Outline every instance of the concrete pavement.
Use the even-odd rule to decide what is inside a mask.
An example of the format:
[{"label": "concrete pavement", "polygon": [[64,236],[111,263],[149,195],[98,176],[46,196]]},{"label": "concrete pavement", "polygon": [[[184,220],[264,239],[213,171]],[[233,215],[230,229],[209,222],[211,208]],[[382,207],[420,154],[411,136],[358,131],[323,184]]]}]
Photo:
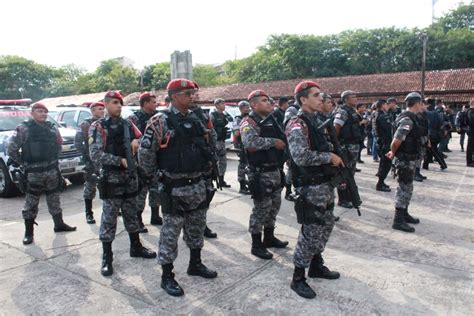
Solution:
[{"label": "concrete pavement", "polygon": [[[161,269],[154,260],[130,258],[128,236],[120,219],[117,238],[113,244],[115,273],[110,279],[100,276],[101,247],[98,237],[98,225],[86,225],[83,211],[82,188],[70,186],[62,197],[65,222],[79,227],[76,232],[54,234],[52,221],[42,197],[35,233],[35,243],[25,247],[21,242],[24,230],[21,217],[22,197],[0,200],[0,315],[33,314],[100,314],[111,315],[134,314],[254,315],[261,314],[290,315],[311,314],[392,315],[471,314],[474,309],[473,278],[473,241],[474,168],[465,168],[465,154],[460,152],[456,137],[449,146],[455,151],[449,154],[447,171],[441,171],[433,163],[424,173],[429,179],[421,183],[416,182],[410,212],[421,220],[414,235],[391,230],[396,182],[392,179],[387,180],[393,191],[388,193],[375,191],[377,165],[369,156],[361,155],[365,163],[359,166],[362,170],[356,178],[363,201],[361,218],[352,210],[335,208],[341,219],[336,225],[324,255],[328,266],[341,272],[341,279],[335,281],[315,279],[307,280],[319,296],[313,300],[300,299],[289,287],[293,270],[292,257],[299,229],[292,204],[284,200],[278,219],[276,233],[281,239],[290,240],[289,248],[274,251],[274,260],[264,261],[250,255],[250,238],[247,229],[252,203],[249,197],[238,194],[236,175],[236,157],[230,153],[227,180],[233,187],[217,193],[208,214],[208,225],[218,233],[218,239],[206,240],[203,255],[204,264],[220,273],[217,279],[207,280],[185,274],[190,253],[182,239],[179,244],[180,252],[175,265],[176,278],[185,291],[185,297],[175,298],[167,295],[160,287]],[[160,227],[148,226],[149,234],[140,234],[145,245],[156,250]],[[95,199],[94,206],[96,220],[100,218],[100,200]],[[144,212],[145,222],[149,223],[149,209]]]}]

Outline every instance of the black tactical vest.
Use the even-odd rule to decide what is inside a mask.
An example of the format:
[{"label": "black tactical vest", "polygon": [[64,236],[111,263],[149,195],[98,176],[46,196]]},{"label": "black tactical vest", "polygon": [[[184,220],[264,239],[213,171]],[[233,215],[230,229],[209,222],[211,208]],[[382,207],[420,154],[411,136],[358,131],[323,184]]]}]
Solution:
[{"label": "black tactical vest", "polygon": [[[258,167],[266,166],[268,167],[279,166],[284,163],[285,159],[285,152],[282,150],[278,150],[274,147],[264,150],[259,150],[254,152],[246,151],[247,155],[248,161],[251,166]],[[266,120],[262,120],[258,115],[252,112],[249,116],[257,123],[260,129],[260,137],[268,138],[272,138],[284,140],[282,133],[280,133],[278,129],[279,127],[274,125],[273,121],[270,119]]]},{"label": "black tactical vest", "polygon": [[382,142],[386,144],[391,142],[392,140],[392,129],[393,127],[391,123],[391,119],[390,116],[382,111],[378,111],[378,112],[375,123],[376,127],[376,132],[378,139]]},{"label": "black tactical vest", "polygon": [[227,131],[226,127],[229,122],[225,114],[219,113],[215,111],[210,114],[213,116],[213,122],[214,128],[216,132],[218,141],[225,141],[226,137]]},{"label": "black tactical vest", "polygon": [[[124,128],[126,127],[130,129],[130,135],[133,135],[133,131],[127,121],[126,121],[121,118],[117,120],[113,120],[111,117],[106,119],[101,119],[99,122],[103,129],[107,131],[106,144],[104,152],[110,154],[121,157],[122,158],[126,158],[126,153],[124,135]],[[124,166],[118,166],[104,165],[103,170],[125,170]]]},{"label": "black tactical vest", "polygon": [[421,145],[421,135],[420,128],[418,123],[416,114],[408,111],[404,111],[406,112],[401,113],[396,120],[396,124],[397,130],[400,125],[401,120],[406,117],[410,118],[413,123],[413,127],[400,146],[396,154],[401,153],[408,155],[417,155],[420,153]]},{"label": "black tactical vest", "polygon": [[420,134],[420,136],[428,136],[429,130],[429,124],[426,112],[419,112],[421,113],[417,113],[417,121]]},{"label": "black tactical vest", "polygon": [[28,163],[53,162],[58,159],[58,148],[56,132],[52,123],[46,122],[40,125],[33,120],[22,123],[25,124],[28,130],[27,142],[22,147],[22,160]]},{"label": "black tactical vest", "polygon": [[135,114],[138,119],[137,123],[137,127],[141,132],[143,134],[145,130],[147,123],[147,122],[151,117],[155,115],[157,111],[153,112],[155,113],[149,114],[147,113],[141,109],[142,110],[137,111]]},{"label": "black tactical vest", "polygon": [[[311,151],[324,152],[332,152],[333,148],[328,140],[328,136],[325,133],[325,129],[318,128],[311,119],[301,113],[298,117],[304,121],[308,129],[309,145]],[[290,168],[292,169],[292,173],[293,179],[295,183],[302,178],[316,176],[334,176],[337,172],[337,168],[327,164],[315,166],[298,166],[291,160]]]},{"label": "black tactical vest", "polygon": [[171,173],[181,173],[204,172],[208,170],[209,162],[211,157],[204,137],[205,133],[203,126],[196,114],[190,113],[185,116],[180,114],[176,114],[169,110],[165,110],[167,125],[169,129],[174,131],[174,135],[169,140],[166,148],[161,148],[157,153],[157,157],[159,169],[167,171]]},{"label": "black tactical vest", "polygon": [[359,125],[361,119],[358,113],[351,107],[343,104],[342,108],[348,113],[348,117],[341,130],[339,135],[341,143],[346,144],[359,144],[362,139],[361,131]]}]

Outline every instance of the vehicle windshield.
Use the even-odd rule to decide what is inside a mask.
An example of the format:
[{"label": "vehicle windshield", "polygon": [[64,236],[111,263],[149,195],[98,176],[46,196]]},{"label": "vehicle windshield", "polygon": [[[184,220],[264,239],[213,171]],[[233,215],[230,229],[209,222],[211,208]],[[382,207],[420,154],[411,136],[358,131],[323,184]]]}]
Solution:
[{"label": "vehicle windshield", "polygon": [[[13,130],[20,124],[24,121],[29,119],[31,116],[30,110],[0,110],[0,131],[9,131]],[[59,127],[60,126],[55,119],[48,115],[48,120],[54,124]]]}]

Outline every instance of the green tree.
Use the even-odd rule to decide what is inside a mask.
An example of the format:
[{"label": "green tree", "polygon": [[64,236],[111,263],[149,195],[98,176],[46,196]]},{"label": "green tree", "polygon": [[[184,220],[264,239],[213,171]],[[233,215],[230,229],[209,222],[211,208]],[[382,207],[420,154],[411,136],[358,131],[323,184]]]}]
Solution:
[{"label": "green tree", "polygon": [[143,81],[144,89],[148,91],[166,89],[166,87],[171,78],[171,70],[169,62],[164,62],[144,67],[143,72]]},{"label": "green tree", "polygon": [[81,88],[78,86],[80,77],[84,77],[86,73],[85,69],[73,64],[69,64],[59,68],[55,72],[55,76],[52,81],[51,87],[47,93],[51,96],[61,96],[77,94]]}]

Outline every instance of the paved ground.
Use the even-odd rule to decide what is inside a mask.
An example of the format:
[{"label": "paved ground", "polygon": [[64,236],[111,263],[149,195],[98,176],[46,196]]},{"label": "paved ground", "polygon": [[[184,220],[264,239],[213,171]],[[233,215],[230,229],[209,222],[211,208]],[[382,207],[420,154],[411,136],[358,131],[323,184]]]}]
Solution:
[{"label": "paved ground", "polygon": [[[456,144],[452,144],[453,153],[449,154],[449,168],[442,173],[436,165],[424,173],[430,178],[422,183],[416,183],[410,211],[421,220],[414,235],[391,230],[394,191],[387,193],[375,192],[374,187],[377,164],[364,154],[365,164],[361,165],[362,172],[356,175],[363,201],[362,217],[357,217],[355,211],[335,209],[342,219],[336,225],[325,254],[327,265],[342,273],[341,280],[331,281],[310,279],[309,284],[318,292],[318,297],[311,301],[300,298],[289,288],[292,272],[292,256],[299,228],[290,202],[284,201],[278,219],[277,235],[291,242],[288,249],[276,251],[274,260],[264,261],[250,255],[250,237],[246,230],[252,203],[250,199],[237,193],[235,156],[230,156],[228,178],[232,183],[232,189],[217,193],[208,216],[209,226],[219,234],[218,240],[207,240],[203,253],[205,263],[219,272],[218,279],[210,280],[187,276],[186,269],[190,253],[180,240],[180,252],[175,268],[177,279],[184,288],[186,295],[180,298],[169,297],[160,287],[161,269],[154,260],[133,259],[128,256],[128,237],[121,222],[113,248],[115,273],[110,279],[100,276],[101,245],[97,237],[98,226],[85,224],[80,187],[70,187],[62,198],[66,223],[78,225],[78,232],[54,234],[51,218],[45,209],[44,199],[40,205],[39,226],[35,226],[35,244],[28,246],[22,246],[23,227],[21,216],[22,198],[0,199],[0,314],[158,314],[276,314],[394,314],[471,314],[474,309],[473,280],[473,215],[474,169],[465,167],[464,155]],[[156,250],[159,228],[149,226],[150,233],[142,235],[145,244]],[[97,219],[100,213],[100,201],[96,200],[94,207]],[[395,181],[389,178],[388,182],[394,189]],[[148,223],[149,210],[144,214]]]}]

